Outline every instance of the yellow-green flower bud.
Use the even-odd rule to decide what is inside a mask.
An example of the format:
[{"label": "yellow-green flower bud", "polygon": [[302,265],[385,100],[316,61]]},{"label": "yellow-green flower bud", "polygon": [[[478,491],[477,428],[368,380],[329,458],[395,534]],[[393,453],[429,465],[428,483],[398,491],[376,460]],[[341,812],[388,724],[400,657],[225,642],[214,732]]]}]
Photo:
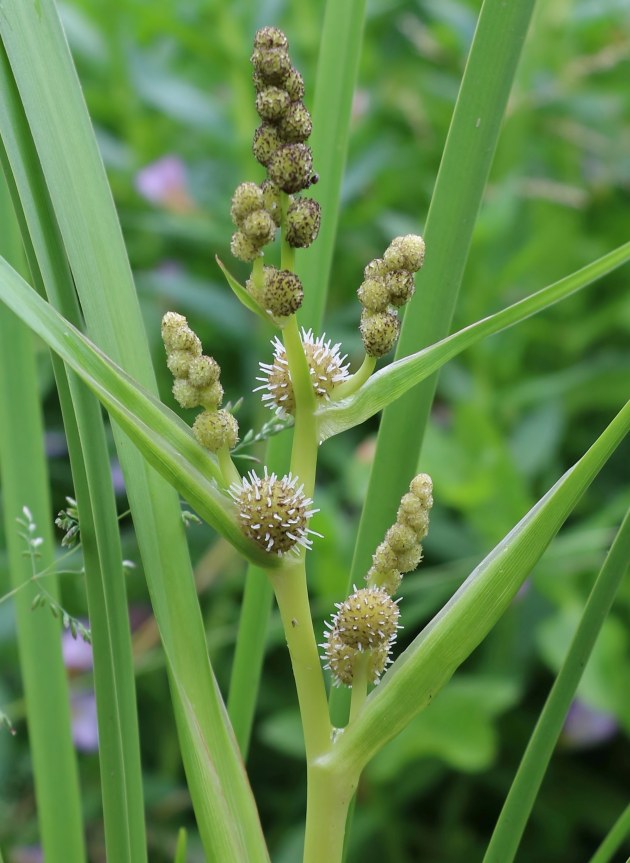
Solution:
[{"label": "yellow-green flower bud", "polygon": [[414,494],[424,505],[428,510],[433,506],[432,483],[431,477],[427,474],[418,474],[412,481],[410,485],[410,492]]},{"label": "yellow-green flower bud", "polygon": [[321,215],[320,205],[313,199],[300,197],[292,201],[287,210],[286,223],[286,239],[290,246],[297,248],[308,248],[316,238],[319,232]]},{"label": "yellow-green flower bud", "polygon": [[256,129],[253,140],[252,149],[254,155],[258,162],[264,166],[267,166],[273,156],[283,144],[283,142],[279,134],[277,127],[271,124],[264,123]]},{"label": "yellow-green flower bud", "polygon": [[172,390],[175,400],[184,408],[193,408],[199,406],[199,390],[190,384],[188,379],[175,379]]},{"label": "yellow-green flower bud", "polygon": [[270,26],[266,26],[259,29],[256,33],[254,39],[254,49],[268,50],[272,48],[277,48],[288,49],[288,40],[285,34],[278,28]]},{"label": "yellow-green flower bud", "polygon": [[285,80],[291,69],[292,65],[288,53],[285,48],[271,48],[269,49],[255,49],[251,59],[255,72],[268,84],[281,85]]},{"label": "yellow-green flower bud", "polygon": [[287,92],[283,89],[274,86],[270,86],[262,90],[257,94],[256,101],[256,110],[263,121],[277,122],[285,116],[291,104],[290,98]]},{"label": "yellow-green flower bud", "polygon": [[234,257],[246,262],[252,262],[260,255],[260,246],[240,231],[236,231],[232,236],[230,249]]},{"label": "yellow-green flower bud", "polygon": [[407,551],[398,554],[398,567],[401,572],[406,573],[415,570],[419,564],[422,558],[422,547],[418,544]]},{"label": "yellow-green flower bud", "polygon": [[374,357],[382,357],[391,350],[397,340],[400,328],[400,322],[395,312],[387,311],[373,313],[364,311],[361,316],[360,332],[364,345],[367,354]]},{"label": "yellow-green flower bud", "polygon": [[273,267],[265,267],[263,273],[263,285],[258,297],[258,302],[275,317],[286,317],[296,312],[301,306],[303,299],[303,286],[298,276],[289,270],[280,270]]},{"label": "yellow-green flower bud", "polygon": [[235,418],[226,410],[210,411],[206,410],[197,416],[192,427],[193,434],[200,444],[215,453],[224,446],[231,450],[238,439],[238,424]]},{"label": "yellow-green flower bud", "polygon": [[390,293],[383,279],[379,278],[367,278],[360,286],[357,293],[360,302],[368,312],[382,312],[386,310],[390,302]]},{"label": "yellow-green flower bud", "polygon": [[202,387],[197,389],[198,404],[210,411],[216,410],[221,404],[223,400],[224,392],[223,388],[219,381],[210,384],[206,387]]},{"label": "yellow-green flower bud", "polygon": [[296,143],[306,141],[312,132],[312,119],[310,113],[301,101],[290,102],[290,104],[283,114],[278,126],[281,137],[286,141]]},{"label": "yellow-green flower bud", "polygon": [[242,481],[240,485],[234,484],[229,491],[237,505],[237,517],[242,530],[246,535],[267,552],[275,552],[279,555],[292,551],[299,553],[299,546],[309,549],[312,543],[308,535],[313,532],[308,528],[309,519],[317,510],[311,509],[312,501],[303,494],[303,486],[298,484],[298,479],[290,474],[281,478],[274,474],[268,475],[266,468],[262,478],[252,471]]},{"label": "yellow-green flower bud", "polygon": [[398,606],[385,591],[374,587],[358,589],[343,602],[337,604],[338,610],[333,620],[334,629],[345,644],[365,650],[393,642],[398,628],[399,612]]},{"label": "yellow-green flower bud", "polygon": [[292,67],[289,72],[283,83],[283,87],[287,92],[291,100],[295,102],[303,99],[304,93],[304,82],[302,77],[298,70],[294,67]]},{"label": "yellow-green flower bud", "polygon": [[190,363],[198,359],[188,351],[178,350],[173,350],[167,356],[167,366],[174,378],[188,378]]},{"label": "yellow-green flower bud", "polygon": [[185,351],[189,353],[193,356],[200,355],[202,350],[200,341],[193,331],[189,328],[185,317],[173,312],[168,312],[163,316],[161,328],[162,337],[167,353],[177,350]]},{"label": "yellow-green flower bud", "polygon": [[276,231],[276,225],[271,215],[264,208],[250,214],[243,220],[242,227],[242,233],[258,247],[269,243],[274,240]]},{"label": "yellow-green flower bud", "polygon": [[416,535],[419,540],[426,536],[428,529],[429,520],[428,511],[425,505],[413,493],[409,492],[403,496],[397,515],[397,521],[408,526],[415,531]]},{"label": "yellow-green flower bud", "polygon": [[376,258],[367,264],[364,270],[364,279],[378,279],[387,275],[389,271],[382,258]]},{"label": "yellow-green flower bud", "polygon": [[390,271],[390,273],[383,279],[389,291],[390,302],[397,307],[404,306],[411,298],[415,291],[415,283],[413,274],[405,270]]},{"label": "yellow-green flower bud", "polygon": [[250,214],[263,208],[264,206],[263,193],[257,184],[250,182],[246,182],[239,185],[236,189],[233,196],[231,206],[231,217],[234,223],[238,227],[242,227],[243,220]]},{"label": "yellow-green flower bud", "polygon": [[220,374],[220,368],[218,364],[212,357],[206,356],[200,356],[190,361],[188,372],[188,380],[193,386],[203,389],[219,381]]},{"label": "yellow-green flower bud", "polygon": [[387,542],[397,555],[408,551],[417,545],[417,536],[412,528],[404,524],[397,523],[389,528],[385,536],[385,542]]},{"label": "yellow-green flower bud", "polygon": [[398,569],[394,568],[385,571],[379,570],[372,566],[366,576],[366,581],[371,585],[379,588],[385,591],[388,595],[393,596],[396,592],[402,580],[402,574]]},{"label": "yellow-green flower bud", "polygon": [[281,221],[281,215],[280,190],[271,180],[264,180],[260,187],[263,195],[263,204],[264,208],[271,216],[277,226],[279,226]]},{"label": "yellow-green flower bud", "polygon": [[275,183],[285,192],[291,194],[299,191],[311,185],[313,176],[313,166],[312,153],[309,147],[301,143],[287,144],[276,151],[268,162],[267,167],[270,179]]},{"label": "yellow-green flower bud", "polygon": [[387,542],[382,542],[377,548],[373,556],[373,566],[380,572],[385,572],[397,567],[397,556],[396,554]]},{"label": "yellow-green flower bud", "polygon": [[416,272],[422,267],[425,253],[425,245],[421,236],[409,234],[404,236],[396,237],[390,244],[383,257],[384,262],[389,270],[406,270],[410,272]]}]

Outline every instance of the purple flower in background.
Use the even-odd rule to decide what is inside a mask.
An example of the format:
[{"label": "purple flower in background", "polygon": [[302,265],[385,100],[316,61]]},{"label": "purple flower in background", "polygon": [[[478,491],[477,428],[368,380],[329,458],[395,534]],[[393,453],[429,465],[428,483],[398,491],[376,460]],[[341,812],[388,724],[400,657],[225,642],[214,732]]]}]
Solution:
[{"label": "purple flower in background", "polygon": [[577,698],[572,704],[567,715],[561,738],[565,746],[572,748],[586,748],[598,745],[607,741],[616,734],[618,727],[615,717],[608,713],[591,707]]},{"label": "purple flower in background", "polygon": [[64,630],[62,637],[62,651],[64,666],[71,672],[81,672],[90,670],[93,666],[93,662],[92,645],[85,641],[80,637],[74,638],[69,630]]},{"label": "purple flower in background", "polygon": [[154,204],[160,205],[171,211],[179,213],[189,213],[196,208],[188,189],[185,163],[177,156],[173,155],[168,155],[151,163],[137,173],[135,177],[135,186],[137,191],[147,200]]},{"label": "purple flower in background", "polygon": [[13,850],[11,858],[11,863],[44,863],[43,851],[41,847],[42,846],[35,845],[31,846],[24,846]]},{"label": "purple flower in background", "polygon": [[71,693],[72,735],[76,749],[82,752],[93,752],[98,750],[98,730],[96,700],[94,692],[89,691]]}]

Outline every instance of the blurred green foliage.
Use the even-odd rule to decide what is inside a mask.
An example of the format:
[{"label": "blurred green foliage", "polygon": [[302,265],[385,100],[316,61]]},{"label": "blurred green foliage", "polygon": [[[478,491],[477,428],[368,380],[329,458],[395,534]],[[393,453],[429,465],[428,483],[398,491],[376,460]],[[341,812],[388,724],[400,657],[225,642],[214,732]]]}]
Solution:
[{"label": "blurred green foliage", "polygon": [[[252,35],[260,24],[274,23],[286,30],[312,100],[323,0],[243,2],[208,0],[71,0],[60,7],[107,167],[136,277],[164,400],[173,408],[158,323],[167,308],[185,314],[221,366],[229,400],[250,394],[258,362],[269,358],[268,336],[231,296],[213,259],[216,253],[242,275],[229,253],[229,201],[236,183],[264,176],[248,150],[255,118],[248,62]],[[630,374],[628,271],[622,269],[578,296],[464,354],[443,370],[420,467],[434,477],[436,499],[423,567],[405,582],[402,622],[410,636],[436,611],[482,557],[588,446],[627,397]],[[431,707],[374,760],[361,785],[349,859],[451,862],[480,859],[513,774],[613,532],[630,500],[628,448],[612,459],[501,623]],[[551,0],[539,7],[525,50],[474,239],[454,326],[465,325],[561,277],[627,240],[630,208],[630,18],[621,0]],[[421,232],[480,3],[470,0],[373,0],[369,7],[326,329],[356,361],[360,354],[356,291],[364,264],[378,255],[396,233]],[[630,586],[626,582],[578,691],[583,703],[606,714],[619,728],[609,738],[578,747],[568,736],[555,757],[524,840],[519,861],[585,861],[627,802],[630,755]],[[170,713],[165,673],[140,570],[128,576],[135,617],[140,718],[151,860],[173,860],[180,825],[189,828],[188,861],[201,860]],[[274,861],[290,863],[296,859],[303,805],[300,731],[291,674],[279,622],[273,619],[249,768]],[[365,494],[376,421],[323,446],[315,528],[326,536],[310,562],[314,609],[319,621],[328,614],[350,563],[356,519]],[[213,663],[222,685],[226,685],[238,618],[243,565],[206,525],[189,526]],[[0,843],[10,849],[36,842],[26,739],[0,732]],[[0,604],[0,703],[21,732],[23,710],[10,603]],[[72,488],[50,372],[41,358],[56,511]],[[96,755],[83,756],[82,773],[92,861],[103,860]],[[73,615],[86,614],[81,578],[67,576],[63,601]],[[250,396],[239,411],[241,430],[260,426],[268,416]],[[125,556],[138,560],[131,526],[122,519]],[[165,156],[178,176],[160,187]]]}]

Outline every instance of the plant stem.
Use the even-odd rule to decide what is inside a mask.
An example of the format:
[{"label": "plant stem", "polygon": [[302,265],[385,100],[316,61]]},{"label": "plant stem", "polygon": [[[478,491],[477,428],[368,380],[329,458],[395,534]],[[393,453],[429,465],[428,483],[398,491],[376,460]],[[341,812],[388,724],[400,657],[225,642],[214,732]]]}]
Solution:
[{"label": "plant stem", "polygon": [[240,485],[241,477],[231,458],[227,445],[222,447],[218,450],[217,455],[224,481],[226,486],[229,486],[235,483]]},{"label": "plant stem", "polygon": [[314,418],[315,398],[308,367],[298,330],[297,319],[293,315],[284,330],[284,342],[295,401],[295,421],[291,465],[292,472],[299,477],[304,486],[304,493],[311,498],[314,488],[318,445],[317,428]]},{"label": "plant stem", "polygon": [[331,396],[331,401],[338,401],[347,397],[355,393],[368,379],[374,371],[377,359],[366,354],[362,364],[356,373],[338,386],[333,389]]},{"label": "plant stem", "polygon": [[609,863],[615,853],[620,847],[630,832],[630,804],[628,804],[615,823],[595,853],[588,863]]},{"label": "plant stem", "polygon": [[353,722],[360,712],[364,704],[367,697],[368,679],[369,653],[365,651],[357,654],[354,661],[354,665],[351,695],[351,702],[349,720],[349,724]]},{"label": "plant stem", "polygon": [[307,812],[303,863],[338,863],[342,860],[348,809],[357,784],[357,778],[345,776],[341,777],[335,775],[317,765],[309,765],[308,776]]},{"label": "plant stem", "polygon": [[312,621],[308,598],[304,560],[287,563],[279,570],[268,573],[274,589],[282,620],[293,669],[302,720],[307,759],[309,763],[330,750],[332,730],[329,718],[326,691]]}]

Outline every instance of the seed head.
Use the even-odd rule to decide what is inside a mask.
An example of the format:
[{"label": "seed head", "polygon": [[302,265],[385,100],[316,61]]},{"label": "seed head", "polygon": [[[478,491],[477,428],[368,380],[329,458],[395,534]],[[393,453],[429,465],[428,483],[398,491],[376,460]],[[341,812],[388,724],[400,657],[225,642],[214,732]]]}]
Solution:
[{"label": "seed head", "polygon": [[267,552],[275,552],[279,555],[292,551],[299,553],[301,547],[308,549],[313,544],[308,535],[314,533],[308,527],[309,518],[318,510],[310,509],[313,502],[303,494],[303,485],[298,485],[298,478],[290,475],[279,478],[274,474],[269,475],[265,467],[264,477],[260,477],[253,471],[243,478],[240,485],[234,484],[229,491],[237,505],[239,525],[245,534]]},{"label": "seed head", "polygon": [[192,360],[189,365],[188,374],[188,380],[194,386],[203,389],[219,381],[220,373],[220,368],[217,362],[211,357],[203,355]]},{"label": "seed head", "polygon": [[275,237],[276,225],[271,215],[264,209],[260,209],[246,216],[242,224],[242,233],[255,245],[260,247],[273,241]]},{"label": "seed head", "polygon": [[285,192],[291,194],[306,188],[311,185],[313,173],[313,164],[312,153],[309,147],[302,143],[284,145],[274,153],[267,164],[268,173],[271,180]]},{"label": "seed head", "polygon": [[226,410],[206,410],[197,416],[192,427],[193,434],[200,444],[215,453],[224,446],[232,450],[238,439],[238,424],[235,418]]},{"label": "seed head", "polygon": [[[339,354],[340,343],[334,345],[323,335],[316,339],[311,330],[306,331],[302,329],[301,338],[315,393],[317,399],[329,399],[333,388],[348,378],[348,365],[343,365],[345,357]],[[262,383],[253,391],[266,390],[262,397],[263,401],[280,416],[293,413],[295,409],[294,395],[284,345],[276,337],[273,342],[274,351],[273,364],[259,363],[262,375],[256,379]]]},{"label": "seed head", "polygon": [[252,213],[264,207],[263,193],[260,187],[256,184],[252,182],[246,182],[240,184],[236,189],[232,198],[231,209],[231,217],[235,225],[240,228],[245,218]]},{"label": "seed head", "polygon": [[313,199],[301,197],[292,201],[287,210],[286,223],[286,238],[289,245],[295,248],[308,248],[316,238],[319,232],[321,215],[320,205]]},{"label": "seed head", "polygon": [[298,276],[289,270],[280,270],[273,267],[265,267],[263,271],[263,282],[262,289],[258,292],[254,291],[253,282],[250,278],[247,283],[247,288],[255,297],[261,306],[275,317],[286,317],[296,312],[301,306],[304,294],[302,284]]},{"label": "seed head", "polygon": [[268,165],[274,155],[283,144],[283,142],[279,134],[277,127],[268,123],[264,123],[255,130],[252,146],[253,153],[258,162],[264,166]]},{"label": "seed head", "polygon": [[252,262],[260,255],[260,246],[248,237],[241,231],[237,231],[232,235],[230,248],[233,256],[243,261]]},{"label": "seed head", "polygon": [[396,313],[391,311],[376,312],[372,313],[364,311],[361,316],[360,332],[364,345],[367,354],[374,357],[382,357],[390,351],[397,340],[400,328],[400,322]]},{"label": "seed head", "polygon": [[390,303],[390,293],[384,279],[380,277],[375,278],[373,277],[365,280],[360,286],[357,293],[360,302],[367,311],[372,312],[381,312],[385,311]]},{"label": "seed head", "polygon": [[272,122],[278,122],[286,115],[291,103],[290,97],[285,90],[275,86],[270,86],[258,92],[256,99],[256,110],[263,121]]},{"label": "seed head", "polygon": [[[312,131],[312,120],[309,112],[301,101],[290,102],[290,104],[281,116],[279,124],[279,130],[280,134],[285,141],[294,143],[307,141]],[[288,98],[288,94],[284,90],[286,97]]]},{"label": "seed head", "polygon": [[384,591],[375,587],[368,587],[357,590],[342,603],[337,604],[338,611],[333,618],[333,629],[345,644],[365,650],[384,645],[393,643],[398,628],[399,610],[397,603]]},{"label": "seed head", "polygon": [[421,236],[409,234],[404,236],[396,237],[390,244],[383,257],[384,262],[389,270],[406,270],[413,273],[417,272],[423,265],[425,250],[425,245]]},{"label": "seed head", "polygon": [[[333,631],[325,633],[325,642],[320,645],[325,650],[322,658],[326,663],[324,667],[331,671],[334,686],[345,685],[351,687],[353,682],[355,661],[362,651],[343,642],[338,633]],[[389,644],[382,644],[368,651],[368,679],[375,684],[379,682],[380,676],[391,661]]]}]

